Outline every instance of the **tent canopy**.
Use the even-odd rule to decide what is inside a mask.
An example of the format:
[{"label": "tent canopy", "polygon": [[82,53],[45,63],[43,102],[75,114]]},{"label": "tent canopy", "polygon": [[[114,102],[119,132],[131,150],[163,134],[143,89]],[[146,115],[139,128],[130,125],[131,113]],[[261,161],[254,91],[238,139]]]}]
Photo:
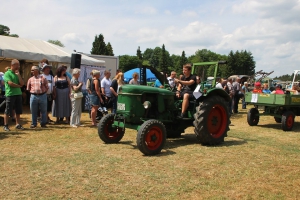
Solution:
[{"label": "tent canopy", "polygon": [[[3,57],[6,58],[23,60],[34,61],[39,61],[45,58],[51,62],[67,63],[71,63],[71,57],[72,51],[58,46],[42,40],[33,40],[29,39],[19,38],[4,36],[0,36],[0,50],[2,50]],[[105,66],[105,61],[99,60],[83,55],[82,54],[81,64],[85,65],[96,66]]]},{"label": "tent canopy", "polygon": [[[124,73],[124,80],[125,82],[129,82],[132,78],[133,73],[138,72],[136,73],[140,74],[140,68],[136,68],[132,69]],[[147,81],[151,82],[156,80],[157,79],[155,75],[152,73],[150,69],[146,69],[146,77]]]}]

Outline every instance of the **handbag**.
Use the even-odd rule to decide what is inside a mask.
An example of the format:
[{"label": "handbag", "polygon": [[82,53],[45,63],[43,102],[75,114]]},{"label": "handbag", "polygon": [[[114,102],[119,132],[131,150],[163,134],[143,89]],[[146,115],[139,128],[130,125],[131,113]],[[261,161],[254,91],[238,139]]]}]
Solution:
[{"label": "handbag", "polygon": [[81,92],[76,92],[78,93],[74,93],[74,98],[76,99],[83,98],[83,93]]}]

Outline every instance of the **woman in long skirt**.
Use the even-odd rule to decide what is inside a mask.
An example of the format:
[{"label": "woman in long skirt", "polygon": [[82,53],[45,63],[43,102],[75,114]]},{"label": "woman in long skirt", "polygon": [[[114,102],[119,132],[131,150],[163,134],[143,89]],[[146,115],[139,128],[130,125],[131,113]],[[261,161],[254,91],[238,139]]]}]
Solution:
[{"label": "woman in long skirt", "polygon": [[64,66],[60,66],[57,70],[56,75],[54,78],[54,83],[53,98],[54,100],[52,108],[52,115],[57,118],[56,123],[59,123],[59,118],[63,118],[66,117],[67,121],[64,123],[68,124],[70,123],[71,107],[71,103],[70,98],[71,94],[70,85],[70,80],[66,75],[65,77],[66,70]]}]

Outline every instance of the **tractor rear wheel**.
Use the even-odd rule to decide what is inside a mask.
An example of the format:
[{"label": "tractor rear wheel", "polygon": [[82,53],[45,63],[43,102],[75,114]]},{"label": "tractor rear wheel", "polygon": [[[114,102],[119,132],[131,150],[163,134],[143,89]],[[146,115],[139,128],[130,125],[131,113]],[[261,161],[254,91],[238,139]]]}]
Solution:
[{"label": "tractor rear wheel", "polygon": [[274,117],[274,118],[277,123],[281,123],[282,121],[282,119],[278,117]]},{"label": "tractor rear wheel", "polygon": [[202,102],[200,104],[196,109],[196,113],[194,115],[195,120],[194,120],[193,124],[195,128],[194,131],[197,137],[201,144],[206,145],[216,145],[224,142],[224,137],[226,137],[229,129],[229,118],[228,103],[222,97],[218,96],[213,96],[206,99]]},{"label": "tractor rear wheel", "polygon": [[113,126],[114,118],[115,114],[111,113],[112,114],[108,114],[103,117],[102,118],[99,123],[98,128],[98,134],[101,140],[105,142],[106,143],[117,143],[123,138],[125,130],[125,128]]},{"label": "tractor rear wheel", "polygon": [[259,112],[257,108],[251,108],[248,112],[247,117],[247,121],[250,126],[256,126],[258,124],[259,120]]},{"label": "tractor rear wheel", "polygon": [[143,123],[140,128],[138,132],[136,140],[138,148],[144,155],[155,155],[161,152],[161,151],[165,144],[166,140],[166,131],[165,127],[163,123],[157,120],[148,120]]},{"label": "tractor rear wheel", "polygon": [[293,112],[291,111],[287,111],[283,113],[282,118],[282,130],[285,131],[291,131],[293,127],[294,123],[294,120],[295,116]]}]

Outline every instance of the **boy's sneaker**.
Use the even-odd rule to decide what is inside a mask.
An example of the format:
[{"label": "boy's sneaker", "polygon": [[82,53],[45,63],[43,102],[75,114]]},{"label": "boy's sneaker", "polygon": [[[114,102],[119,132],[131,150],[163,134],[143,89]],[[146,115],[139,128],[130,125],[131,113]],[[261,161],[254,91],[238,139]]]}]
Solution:
[{"label": "boy's sneaker", "polygon": [[7,126],[9,125],[6,125],[3,127],[4,131],[10,131],[9,127]]},{"label": "boy's sneaker", "polygon": [[23,125],[18,124],[17,126],[16,124],[16,129],[23,130],[25,129],[21,126]]},{"label": "boy's sneaker", "polygon": [[100,108],[99,106],[98,111],[103,112],[103,110],[101,106]]}]

